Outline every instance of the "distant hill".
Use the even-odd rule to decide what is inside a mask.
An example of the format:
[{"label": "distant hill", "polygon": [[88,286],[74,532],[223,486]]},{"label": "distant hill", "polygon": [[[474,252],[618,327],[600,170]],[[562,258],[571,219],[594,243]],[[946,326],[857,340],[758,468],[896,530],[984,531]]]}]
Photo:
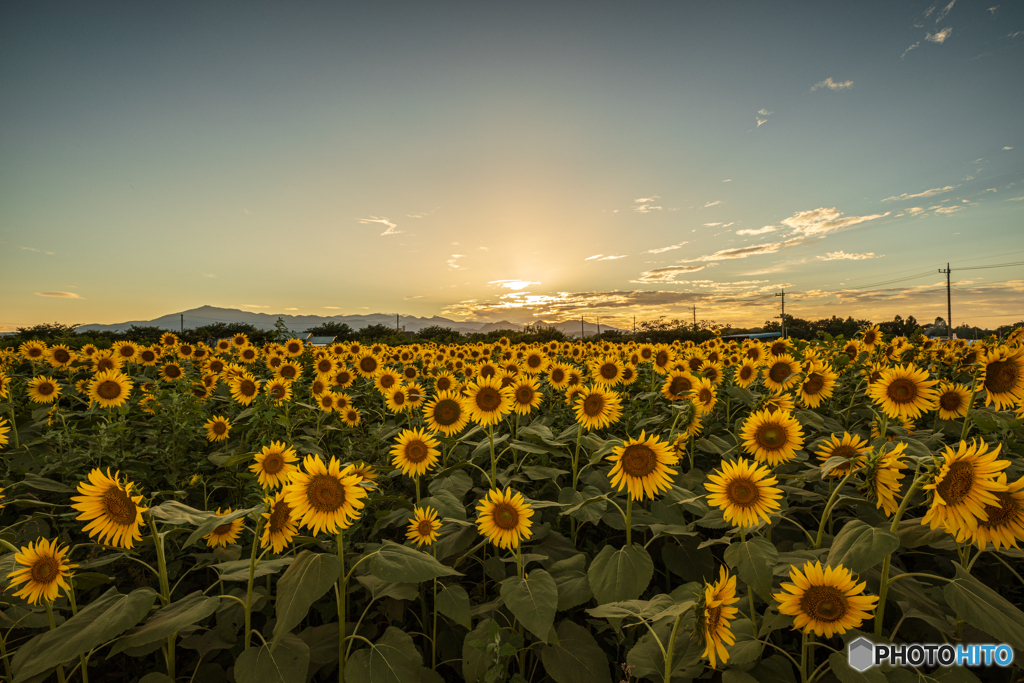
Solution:
[{"label": "distant hill", "polygon": [[[309,328],[333,321],[346,324],[356,330],[376,324],[392,327],[396,326],[396,316],[382,313],[327,316],[279,314],[272,314],[209,306],[201,307],[162,316],[152,320],[137,320],[111,324],[89,324],[78,327],[77,332],[96,331],[122,332],[133,326],[151,326],[172,331],[194,328],[219,322],[226,323],[248,323],[262,330],[272,330],[280,317],[290,329],[300,333]],[[417,332],[428,327],[437,326],[465,333],[487,332],[500,329],[519,330],[525,329],[522,324],[506,321],[493,322],[471,321],[456,321],[437,316],[430,317],[398,316],[398,325],[409,332]],[[579,336],[580,324],[576,320],[552,324],[540,323],[546,326],[554,327],[571,336]],[[588,336],[597,333],[596,325],[587,322],[585,329]],[[615,328],[601,325],[602,331]]]}]

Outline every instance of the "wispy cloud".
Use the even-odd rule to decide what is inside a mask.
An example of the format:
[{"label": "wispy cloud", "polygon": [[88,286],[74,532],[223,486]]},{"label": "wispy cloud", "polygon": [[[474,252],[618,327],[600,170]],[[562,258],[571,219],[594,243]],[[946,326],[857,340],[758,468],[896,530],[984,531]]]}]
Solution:
[{"label": "wispy cloud", "polygon": [[247,308],[262,309],[269,308],[269,307],[265,305],[246,304],[242,304],[238,306],[241,308]]},{"label": "wispy cloud", "polygon": [[728,182],[732,182],[732,179],[725,179],[721,182],[725,183]]},{"label": "wispy cloud", "polygon": [[341,310],[341,307],[335,306],[325,306],[322,308],[329,310]]},{"label": "wispy cloud", "polygon": [[678,249],[689,242],[684,242],[672,245],[665,247],[653,249],[642,252],[644,254],[655,254],[662,253],[673,250]]},{"label": "wispy cloud", "polygon": [[652,211],[661,210],[664,208],[661,206],[655,206],[648,204],[644,204],[633,207],[634,211],[641,213],[648,213]]},{"label": "wispy cloud", "polygon": [[915,194],[909,194],[905,193],[897,196],[893,196],[886,198],[880,201],[886,202],[891,201],[900,201],[909,199],[926,198],[954,190],[958,186],[947,186],[939,188],[934,188]]},{"label": "wispy cloud", "polygon": [[488,284],[492,284],[499,285],[500,287],[516,291],[519,291],[531,285],[540,285],[542,282],[522,280],[496,280],[488,282]]},{"label": "wispy cloud", "polygon": [[384,236],[398,234],[405,232],[396,229],[398,225],[390,221],[385,217],[377,217],[372,215],[368,218],[364,219],[357,219],[359,224],[373,224],[375,223],[387,226],[387,229],[379,235]]},{"label": "wispy cloud", "polygon": [[931,207],[935,213],[940,214],[952,214],[957,212],[963,208],[962,206],[950,206],[946,207],[939,206],[935,207]]},{"label": "wispy cloud", "polygon": [[757,122],[757,127],[759,127],[763,124],[767,122],[768,118],[772,113],[772,112],[765,109],[760,109],[755,117]]},{"label": "wispy cloud", "polygon": [[657,199],[661,197],[657,195],[645,198],[640,198],[634,199],[634,203],[641,204],[650,203]]},{"label": "wispy cloud", "polygon": [[692,259],[686,259],[679,261],[683,263],[694,262],[707,262],[714,261],[746,258],[751,256],[775,253],[785,245],[781,242],[775,242],[721,250],[711,254],[705,255]]},{"label": "wispy cloud", "polygon": [[723,204],[723,201],[719,200],[714,201],[706,203],[703,208],[708,208]]},{"label": "wispy cloud", "polygon": [[909,52],[915,49],[920,46],[920,41],[918,41],[908,47],[902,54],[900,58],[904,59]]},{"label": "wispy cloud", "polygon": [[37,248],[21,246],[20,249],[32,252],[39,253],[47,255],[54,255],[56,252],[42,250]]},{"label": "wispy cloud", "polygon": [[295,311],[300,310],[296,307],[287,307],[282,310],[289,311]]},{"label": "wispy cloud", "polygon": [[696,266],[672,266],[645,271],[641,273],[638,279],[629,281],[632,283],[643,284],[657,283],[662,284],[674,283],[675,284],[686,284],[675,280],[676,276],[682,274],[686,274],[700,271],[706,268],[719,265],[715,263]]},{"label": "wispy cloud", "polygon": [[776,226],[767,225],[759,229],[745,229],[737,230],[736,233],[738,235],[759,235],[764,234],[778,230]]},{"label": "wispy cloud", "polygon": [[85,299],[76,293],[57,291],[51,291],[49,292],[36,292],[35,295],[37,296],[57,298],[80,299]]},{"label": "wispy cloud", "polygon": [[425,298],[425,295],[413,295],[415,296],[410,296],[404,297],[404,300],[408,301],[409,300],[415,300]]},{"label": "wispy cloud", "polygon": [[457,262],[458,259],[462,258],[466,255],[458,254],[452,254],[450,259],[448,259],[447,264],[450,269],[458,269],[462,267]]},{"label": "wispy cloud", "polygon": [[406,214],[407,217],[416,219],[420,219],[431,215],[441,207],[437,207],[429,212],[417,212]]},{"label": "wispy cloud", "polygon": [[598,261],[615,260],[624,258],[628,255],[608,255],[598,254],[593,256],[585,258],[584,261],[589,261],[593,260]]},{"label": "wispy cloud", "polygon": [[835,81],[832,77],[829,77],[824,80],[819,82],[813,86],[812,85],[811,92],[820,88],[826,88],[835,91],[843,90],[852,88],[855,83],[851,80],[840,82]]},{"label": "wispy cloud", "polygon": [[842,217],[842,213],[833,207],[800,212],[780,222],[793,229],[794,233],[805,235],[823,235],[865,222],[888,216],[888,212],[884,214],[875,214],[863,216],[852,216]]},{"label": "wispy cloud", "polygon": [[945,42],[950,36],[952,32],[952,27],[948,27],[935,33],[928,33],[925,38],[927,40],[934,43],[941,44]]},{"label": "wispy cloud", "polygon": [[877,258],[876,254],[872,252],[862,253],[847,253],[843,251],[827,252],[824,256],[819,256],[818,259],[827,261],[838,260],[863,260]]},{"label": "wispy cloud", "polygon": [[936,18],[935,23],[937,24],[945,18],[950,12],[955,4],[956,0],[951,0],[939,13]]},{"label": "wispy cloud", "polygon": [[1005,146],[1002,148],[1004,152],[1005,151],[1011,150],[1014,148],[1011,146]]},{"label": "wispy cloud", "polygon": [[1019,196],[1021,197],[1008,198],[1006,201],[1024,201],[1024,196]]}]

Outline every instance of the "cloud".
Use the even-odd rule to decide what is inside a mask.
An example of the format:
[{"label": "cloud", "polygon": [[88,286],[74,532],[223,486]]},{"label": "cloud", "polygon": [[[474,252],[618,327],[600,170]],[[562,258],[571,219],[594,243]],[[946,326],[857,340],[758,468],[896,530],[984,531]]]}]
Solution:
[{"label": "cloud", "polygon": [[594,260],[599,261],[615,260],[624,258],[628,255],[607,255],[599,254],[583,259],[586,261]]},{"label": "cloud", "polygon": [[819,256],[818,259],[827,261],[838,260],[863,260],[867,259],[878,258],[875,253],[871,252],[863,253],[847,253],[843,251],[827,252],[824,256]]},{"label": "cloud", "polygon": [[1024,201],[1024,195],[1020,197],[1009,198],[1005,201]]},{"label": "cloud", "polygon": [[541,282],[521,280],[497,280],[488,282],[488,284],[496,284],[504,288],[517,291],[524,289],[531,285],[540,285]]},{"label": "cloud", "polygon": [[406,214],[407,217],[416,219],[420,219],[431,215],[441,207],[437,207],[429,212],[417,212]]},{"label": "cloud", "polygon": [[363,224],[370,224],[377,223],[387,226],[386,230],[380,234],[382,236],[399,234],[405,231],[396,230],[397,224],[390,221],[385,217],[378,217],[370,215],[370,218],[362,219],[357,219],[358,223]]},{"label": "cloud", "polygon": [[456,254],[452,254],[450,259],[448,259],[447,264],[450,269],[458,269],[462,267],[457,262],[457,260],[464,257],[466,255]]},{"label": "cloud", "polygon": [[723,183],[728,182],[732,182],[732,179],[726,179],[722,181]]},{"label": "cloud", "polygon": [[889,215],[889,213],[863,216],[855,216],[841,217],[843,213],[832,207],[800,212],[780,222],[793,229],[794,233],[806,235],[822,235],[837,231],[857,224],[877,219]]},{"label": "cloud", "polygon": [[686,284],[675,280],[676,275],[701,271],[708,267],[717,266],[716,262],[711,264],[695,266],[673,266],[655,269],[642,272],[637,280],[632,280],[629,282],[642,284],[657,283],[665,284],[669,283]]},{"label": "cloud", "polygon": [[781,242],[754,245],[746,247],[734,248],[721,250],[712,254],[702,256],[692,259],[681,260],[680,263],[698,262],[702,261],[706,262],[724,260],[746,258],[750,256],[775,253],[785,245]]},{"label": "cloud", "polygon": [[703,208],[708,208],[719,205],[723,204],[724,203],[720,200],[716,200],[716,201],[706,203]]},{"label": "cloud", "polygon": [[905,210],[905,211],[912,216],[916,216],[926,211],[923,207],[912,207]]},{"label": "cloud", "polygon": [[948,27],[936,33],[928,33],[925,38],[927,40],[934,43],[940,44],[944,43],[948,39],[952,32],[952,27]]},{"label": "cloud", "polygon": [[645,198],[638,198],[634,200],[634,203],[641,204],[645,204],[653,202],[656,199],[661,197],[657,195]]},{"label": "cloud", "polygon": [[42,250],[32,247],[27,247],[21,246],[20,249],[32,252],[39,253],[47,255],[54,255],[56,252]]},{"label": "cloud", "polygon": [[583,260],[587,261],[599,259],[604,255],[602,254],[598,254],[586,258]]},{"label": "cloud", "polygon": [[1005,151],[1011,150],[1014,148],[1011,146],[1005,146],[1002,148],[1004,152]]},{"label": "cloud", "polygon": [[720,226],[723,224],[720,222],[714,222],[710,223],[706,223],[702,225],[705,227],[715,227]]},{"label": "cloud", "polygon": [[665,247],[653,249],[642,252],[644,254],[655,254],[662,253],[680,248],[689,242],[684,242],[672,245]]},{"label": "cloud", "polygon": [[909,194],[905,193],[898,196],[894,196],[886,198],[880,201],[886,202],[889,201],[899,201],[907,199],[926,198],[938,195],[952,190],[959,186],[946,186],[941,188],[935,188],[914,194]]},{"label": "cloud", "polygon": [[950,214],[955,213],[962,209],[962,206],[957,206],[943,207],[940,206],[936,207],[932,207],[936,213],[941,214]]},{"label": "cloud", "polygon": [[85,299],[76,293],[56,291],[51,291],[49,292],[36,292],[35,295],[37,296],[57,298],[82,299]]},{"label": "cloud", "polygon": [[852,80],[841,82],[834,81],[832,77],[829,77],[824,80],[819,82],[812,87],[811,91],[821,88],[827,88],[834,91],[845,90],[853,87],[854,83]]},{"label": "cloud", "polygon": [[296,307],[287,307],[282,310],[289,311],[295,311],[300,310]]},{"label": "cloud", "polygon": [[760,109],[755,117],[757,122],[757,127],[759,127],[763,124],[767,122],[768,118],[772,113],[772,112],[765,109]]},{"label": "cloud", "polygon": [[335,306],[325,306],[322,308],[326,309],[331,310],[341,310],[341,307]]},{"label": "cloud", "polygon": [[416,295],[414,296],[410,296],[404,297],[404,300],[408,301],[409,300],[413,300],[425,298],[425,295]]},{"label": "cloud", "polygon": [[240,308],[254,308],[261,309],[268,308],[268,306],[264,305],[244,304],[239,305]]},{"label": "cloud", "polygon": [[737,230],[736,233],[738,235],[758,235],[776,231],[778,228],[775,226],[768,225],[763,227],[759,229],[747,229]]},{"label": "cloud", "polygon": [[644,213],[648,213],[655,210],[661,210],[664,208],[661,206],[654,206],[647,204],[637,206],[633,207],[635,212]]},{"label": "cloud", "polygon": [[918,41],[907,48],[901,56],[901,59],[904,59],[907,54],[911,51],[916,48],[920,46],[920,41]]},{"label": "cloud", "polygon": [[947,16],[952,9],[956,1],[957,0],[951,0],[952,1],[940,11],[936,18],[935,23],[938,23]]}]

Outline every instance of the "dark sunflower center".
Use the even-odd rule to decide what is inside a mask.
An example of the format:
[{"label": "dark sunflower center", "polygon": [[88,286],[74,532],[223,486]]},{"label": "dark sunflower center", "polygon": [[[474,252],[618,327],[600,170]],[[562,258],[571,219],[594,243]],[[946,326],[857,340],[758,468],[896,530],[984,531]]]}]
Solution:
[{"label": "dark sunflower center", "polygon": [[433,532],[433,526],[432,521],[428,519],[425,519],[420,521],[417,528],[418,534],[422,537],[426,538],[430,536]]},{"label": "dark sunflower center", "polygon": [[535,395],[532,387],[527,385],[516,388],[516,400],[522,405],[527,405],[532,403]]},{"label": "dark sunflower center", "polygon": [[616,365],[612,363],[604,363],[600,368],[599,372],[602,377],[609,380],[615,378],[618,373],[618,369]]},{"label": "dark sunflower center", "polygon": [[583,404],[584,413],[589,417],[593,418],[599,416],[604,411],[605,405],[605,400],[603,396],[599,394],[591,394],[584,399]]},{"label": "dark sunflower center", "polygon": [[860,455],[859,451],[851,445],[844,444],[837,447],[831,452],[830,457],[839,456],[848,460],[852,460],[859,457]]},{"label": "dark sunflower center", "polygon": [[496,370],[492,365],[486,364],[480,367],[480,376],[484,378],[490,378],[496,376]]},{"label": "dark sunflower center", "polygon": [[40,395],[44,396],[48,396],[54,393],[55,389],[54,385],[48,382],[43,382],[38,385],[36,390]]},{"label": "dark sunflower center", "polygon": [[289,365],[283,365],[280,370],[282,377],[290,379],[294,379],[297,373],[295,366]]},{"label": "dark sunflower center", "polygon": [[110,380],[106,380],[97,385],[97,394],[102,398],[106,400],[112,400],[118,398],[122,392],[121,386],[117,382]]},{"label": "dark sunflower center", "polygon": [[484,387],[476,394],[476,404],[483,412],[494,412],[500,407],[501,401],[500,393],[495,389],[491,387]]},{"label": "dark sunflower center", "polygon": [[560,383],[564,381],[565,377],[565,373],[562,369],[558,368],[551,372],[550,377],[551,381],[555,383]]},{"label": "dark sunflower center", "polygon": [[239,392],[244,396],[253,396],[256,394],[257,388],[255,384],[252,380],[244,379],[239,385]]},{"label": "dark sunflower center", "polygon": [[867,345],[872,345],[877,341],[877,336],[875,332],[871,331],[864,334],[864,343]]},{"label": "dark sunflower center", "polygon": [[275,451],[268,454],[262,461],[262,468],[267,475],[274,475],[280,472],[283,468],[285,464],[283,454]]},{"label": "dark sunflower center", "polygon": [[59,564],[56,558],[52,556],[40,556],[32,563],[30,572],[33,581],[46,584],[53,582],[59,573]]},{"label": "dark sunflower center", "polygon": [[283,360],[279,357],[276,356],[271,358],[269,362],[272,368],[278,368],[283,364]]},{"label": "dark sunflower center", "polygon": [[987,521],[979,521],[979,525],[988,528],[998,528],[1013,522],[1016,519],[1021,508],[1021,503],[1009,492],[1000,492],[995,494],[999,501],[999,506],[985,505],[985,511],[988,516]]},{"label": "dark sunflower center", "polygon": [[396,378],[392,375],[386,374],[380,377],[380,382],[381,386],[385,389],[390,389],[396,382]]},{"label": "dark sunflower center", "polygon": [[961,407],[963,399],[959,393],[953,391],[949,391],[940,396],[939,401],[941,408],[951,412],[959,410]]},{"label": "dark sunflower center", "polygon": [[971,492],[975,478],[973,466],[969,462],[959,461],[951,465],[945,477],[936,489],[948,505],[954,506],[959,504],[965,500]]},{"label": "dark sunflower center", "polygon": [[125,491],[116,486],[111,486],[102,496],[100,503],[106,516],[116,524],[120,526],[128,526],[135,523],[137,516],[137,507]]},{"label": "dark sunflower center", "polygon": [[535,369],[541,366],[543,360],[539,355],[530,355],[527,359],[527,363],[528,367]]},{"label": "dark sunflower center", "polygon": [[666,351],[662,351],[658,353],[657,352],[654,363],[660,367],[664,367],[669,361],[669,355]]},{"label": "dark sunflower center", "polygon": [[519,522],[519,512],[510,503],[498,503],[493,510],[493,519],[496,526],[501,529],[506,531],[516,529]]},{"label": "dark sunflower center", "polygon": [[422,463],[428,456],[429,450],[426,444],[419,440],[413,440],[406,444],[404,453],[405,459],[414,464]]},{"label": "dark sunflower center", "polygon": [[312,508],[318,512],[333,512],[338,510],[344,505],[346,497],[344,488],[338,479],[327,474],[318,474],[312,476],[306,486],[306,493],[308,502]]},{"label": "dark sunflower center", "polygon": [[788,363],[782,362],[778,362],[773,364],[769,371],[769,376],[771,380],[777,383],[781,383],[791,374],[791,369]]},{"label": "dark sunflower center", "polygon": [[296,354],[294,353],[299,353],[299,352],[301,348],[298,344],[291,343],[293,344],[289,344],[287,348],[289,353]]},{"label": "dark sunflower center", "polygon": [[445,377],[441,377],[436,380],[435,387],[438,391],[448,391],[451,387],[451,382],[449,378]]},{"label": "dark sunflower center", "polygon": [[400,391],[396,391],[392,397],[393,402],[397,405],[402,406],[406,401],[406,396],[404,392]]},{"label": "dark sunflower center", "polygon": [[672,379],[669,388],[669,394],[678,395],[690,391],[692,388],[692,383],[688,378],[680,376]]},{"label": "dark sunflower center", "polygon": [[786,352],[787,348],[785,343],[777,342],[771,346],[770,351],[771,355],[780,355]]},{"label": "dark sunflower center", "polygon": [[688,359],[687,365],[692,372],[697,372],[703,362],[703,359],[695,357]]},{"label": "dark sunflower center", "polygon": [[717,369],[713,367],[709,367],[704,370],[705,377],[712,381],[716,381],[718,378],[718,373]]},{"label": "dark sunflower center", "polygon": [[273,399],[278,400],[283,399],[286,393],[286,389],[283,385],[275,384],[271,389],[270,393]]},{"label": "dark sunflower center", "polygon": [[708,631],[713,634],[716,634],[721,618],[721,607],[707,608],[705,615],[705,620]]},{"label": "dark sunflower center", "polygon": [[283,500],[279,500],[273,507],[269,520],[269,526],[271,533],[279,533],[283,531],[290,520],[291,507]]},{"label": "dark sunflower center", "polygon": [[222,435],[226,433],[229,426],[223,422],[218,421],[213,424],[212,428],[214,433],[218,435]]},{"label": "dark sunflower center", "polygon": [[232,523],[228,523],[219,526],[214,529],[213,534],[215,536],[223,536],[228,534],[231,532],[233,524]]},{"label": "dark sunflower center", "polygon": [[892,402],[901,404],[913,402],[917,395],[917,387],[915,383],[907,378],[897,378],[890,383],[886,391],[888,397]]},{"label": "dark sunflower center", "polygon": [[824,379],[819,373],[812,373],[808,378],[804,385],[803,390],[805,394],[813,396],[819,394],[824,387]]},{"label": "dark sunflower center", "polygon": [[835,587],[829,586],[810,586],[804,593],[800,600],[801,611],[813,619],[821,622],[832,623],[842,619],[848,610],[848,601],[845,595]]},{"label": "dark sunflower center", "polygon": [[786,431],[780,425],[769,423],[759,426],[755,434],[755,440],[761,448],[772,449],[778,449],[785,445],[787,441]]},{"label": "dark sunflower center", "polygon": [[751,366],[746,366],[741,367],[739,374],[740,378],[745,381],[749,380],[752,377],[754,370]]},{"label": "dark sunflower center", "polygon": [[[144,362],[151,362],[156,359],[156,355],[154,352],[146,350],[141,353],[141,357]],[[212,370],[215,372],[220,372],[220,370]],[[213,367],[211,364],[211,369]]]},{"label": "dark sunflower center", "polygon": [[658,461],[655,453],[649,446],[642,444],[633,444],[626,447],[621,457],[620,462],[623,472],[628,476],[636,478],[642,478],[647,476],[655,471]]},{"label": "dark sunflower center", "polygon": [[360,360],[360,369],[364,372],[370,373],[376,371],[377,367],[377,362],[374,358],[370,357],[366,357]]},{"label": "dark sunflower center", "polygon": [[174,365],[170,365],[165,368],[165,375],[171,379],[175,379],[181,377],[182,371],[178,366]]},{"label": "dark sunflower center", "polygon": [[68,363],[71,359],[69,352],[63,349],[56,349],[53,353],[53,357],[56,362],[63,364]]},{"label": "dark sunflower center", "polygon": [[1021,374],[1021,368],[1010,360],[994,361],[988,364],[986,372],[986,376],[984,384],[987,391],[994,394],[999,394],[1012,391],[1016,387]]},{"label": "dark sunflower center", "polygon": [[28,356],[32,358],[38,358],[43,355],[43,351],[38,348],[33,348],[29,350]]},{"label": "dark sunflower center", "polygon": [[702,388],[698,393],[698,398],[701,403],[705,404],[709,404],[714,398],[713,394],[710,389],[706,388]]},{"label": "dark sunflower center", "polygon": [[127,346],[122,346],[119,350],[119,354],[123,357],[127,358],[131,358],[134,354],[135,350],[133,347]]},{"label": "dark sunflower center", "polygon": [[333,407],[334,403],[334,398],[330,395],[325,395],[320,398],[320,403],[323,408],[329,408]]},{"label": "dark sunflower center", "polygon": [[317,364],[317,371],[324,374],[329,373],[332,369],[332,362],[328,359],[321,359]]},{"label": "dark sunflower center", "polygon": [[759,489],[754,481],[745,477],[741,477],[733,480],[727,486],[726,493],[729,503],[742,508],[750,507],[756,504],[760,498],[760,493]]}]

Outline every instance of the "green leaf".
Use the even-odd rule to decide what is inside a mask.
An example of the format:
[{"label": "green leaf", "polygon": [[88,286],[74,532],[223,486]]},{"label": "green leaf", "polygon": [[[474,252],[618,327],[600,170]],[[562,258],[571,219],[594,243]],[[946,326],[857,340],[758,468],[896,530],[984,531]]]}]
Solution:
[{"label": "green leaf", "polygon": [[165,674],[160,672],[151,672],[141,678],[138,683],[173,683],[172,679]]},{"label": "green leaf", "polygon": [[754,635],[752,625],[749,619],[737,619],[732,624],[732,631],[735,638],[735,644],[726,647],[729,654],[728,664],[734,666],[743,666],[751,664],[759,658],[764,647]]},{"label": "green leaf", "polygon": [[855,573],[861,573],[877,565],[898,548],[900,544],[900,537],[885,528],[873,527],[858,519],[852,519],[847,521],[833,541],[826,564],[836,567],[841,564]]},{"label": "green leaf", "polygon": [[662,550],[662,558],[667,569],[679,576],[685,581],[715,581],[716,562],[710,548],[698,548],[700,538],[695,536],[687,538],[678,538],[676,542],[666,542]]},{"label": "green leaf", "polygon": [[724,553],[725,562],[731,567],[735,568],[741,579],[766,601],[771,602],[771,592],[773,581],[773,570],[778,560],[778,552],[772,543],[761,537],[755,537],[748,541],[730,544]]},{"label": "green leaf", "polygon": [[776,654],[763,660],[748,672],[759,683],[796,683],[793,665],[790,660],[783,655]]},{"label": "green leaf", "polygon": [[248,509],[237,510],[222,516],[214,515],[199,524],[197,529],[188,537],[183,547],[188,547],[205,536],[210,534],[219,526],[227,524],[232,521],[246,516],[253,513],[262,512],[265,508],[264,504],[260,504]]},{"label": "green leaf", "polygon": [[32,473],[26,473],[21,483],[34,489],[60,493],[74,493],[76,490],[59,482],[48,479]]},{"label": "green leaf", "polygon": [[463,576],[459,572],[441,564],[432,556],[409,547],[386,541],[368,562],[370,573],[386,581],[402,583],[416,583],[443,576]]},{"label": "green leaf", "polygon": [[198,525],[210,518],[216,516],[215,512],[202,511],[172,500],[148,509],[147,513],[169,524],[183,524]]},{"label": "green leaf", "polygon": [[637,618],[647,621],[654,621],[668,617],[675,617],[692,609],[695,603],[693,600],[678,601],[669,595],[659,594],[649,601],[635,600],[607,603],[585,611],[593,617],[614,619]]},{"label": "green leaf", "polygon": [[336,583],[341,571],[341,563],[337,555],[302,551],[278,581],[276,609],[277,622],[274,627],[273,638],[270,645],[273,649],[292,629],[302,622],[313,603],[325,594]]},{"label": "green leaf", "polygon": [[399,629],[389,626],[379,640],[369,647],[355,651],[347,661],[345,668],[345,678],[354,682],[381,683],[407,683],[418,679],[418,671],[422,666],[422,658],[414,645],[411,637]]},{"label": "green leaf", "polygon": [[541,652],[541,659],[547,674],[557,683],[611,683],[608,658],[591,633],[583,626],[567,619],[558,624],[556,632],[558,644],[545,646]]},{"label": "green leaf", "polygon": [[[248,581],[250,565],[250,559],[234,560],[213,565],[212,568],[218,572],[220,581]],[[289,565],[296,559],[292,555],[271,560],[262,560],[256,566],[253,577],[257,578],[277,573]]]},{"label": "green leaf", "polygon": [[834,675],[838,678],[841,683],[886,683],[887,679],[879,668],[872,668],[862,672],[858,672],[849,666],[848,658],[848,654],[844,652],[837,652],[829,655],[828,660],[829,664]]},{"label": "green leaf", "polygon": [[531,465],[521,467],[523,472],[532,480],[537,481],[549,479],[554,480],[559,476],[568,474],[568,471],[555,468]]},{"label": "green leaf", "polygon": [[376,600],[382,597],[389,597],[400,600],[413,600],[419,597],[419,589],[417,584],[386,582],[372,575],[356,576],[358,582],[370,591],[372,599]]},{"label": "green leaf", "polygon": [[653,575],[654,568],[652,559],[645,549],[637,543],[617,550],[606,544],[594,559],[587,574],[592,591],[599,604],[637,599],[647,587]]},{"label": "green leaf", "polygon": [[157,611],[144,625],[116,642],[107,656],[133,648],[140,647],[163,640],[186,627],[199,622],[213,614],[220,605],[220,598],[206,596],[199,590],[182,599]]},{"label": "green leaf", "polygon": [[546,643],[556,615],[558,596],[556,583],[549,573],[542,569],[538,569],[529,573],[528,578],[512,577],[501,582],[500,594],[506,605],[524,627]]},{"label": "green leaf", "polygon": [[437,595],[437,608],[440,613],[468,629],[472,628],[470,599],[465,588],[459,585],[445,586],[441,585],[441,590]]},{"label": "green leaf", "polygon": [[462,674],[466,683],[476,683],[482,679],[487,671],[494,655],[489,656],[486,651],[489,644],[493,643],[493,638],[490,634],[492,627],[497,628],[497,623],[492,620],[488,619],[480,622],[475,629],[465,636],[462,647]]},{"label": "green leaf", "polygon": [[237,683],[301,683],[306,680],[309,662],[309,648],[298,636],[289,633],[282,638],[276,647],[266,644],[244,650],[235,661],[234,676]]},{"label": "green leaf", "polygon": [[1019,650],[1024,649],[1024,613],[994,590],[978,581],[959,565],[954,565],[956,574],[953,580],[944,587],[943,592],[946,601],[957,613],[967,623],[994,637],[1000,642],[1007,643]]},{"label": "green leaf", "polygon": [[555,581],[558,593],[557,611],[561,611],[569,609],[588,602],[593,596],[585,569],[586,563],[586,555],[581,553],[552,564],[549,569],[552,577]]},{"label": "green leaf", "polygon": [[[651,633],[647,631],[627,653],[627,663],[632,669],[632,674],[638,678],[645,677],[658,682],[665,680],[665,657]],[[681,624],[673,652],[671,674],[672,679],[692,679],[701,673],[705,667],[701,657],[704,647],[699,638],[690,638]],[[674,621],[666,620],[663,624],[655,628],[659,639],[667,647]],[[692,628],[693,621],[691,616],[689,623]]]},{"label": "green leaf", "polygon": [[471,477],[464,470],[455,470],[448,476],[444,478],[432,480],[428,486],[428,489],[431,495],[436,495],[441,491],[448,491],[452,493],[455,498],[461,502],[464,495],[472,488],[473,484]]},{"label": "green leaf", "polygon": [[437,511],[439,515],[442,519],[449,518],[465,521],[467,517],[465,508],[460,499],[455,496],[451,491],[444,490],[438,492],[432,496],[423,498],[420,503],[419,507],[430,507]]},{"label": "green leaf", "polygon": [[37,636],[19,648],[12,661],[12,669],[16,682],[24,681],[53,668],[59,664],[73,659],[114,638],[136,624],[147,614],[158,594],[151,588],[142,588],[125,595],[119,593],[116,588],[112,588],[55,629]]}]

